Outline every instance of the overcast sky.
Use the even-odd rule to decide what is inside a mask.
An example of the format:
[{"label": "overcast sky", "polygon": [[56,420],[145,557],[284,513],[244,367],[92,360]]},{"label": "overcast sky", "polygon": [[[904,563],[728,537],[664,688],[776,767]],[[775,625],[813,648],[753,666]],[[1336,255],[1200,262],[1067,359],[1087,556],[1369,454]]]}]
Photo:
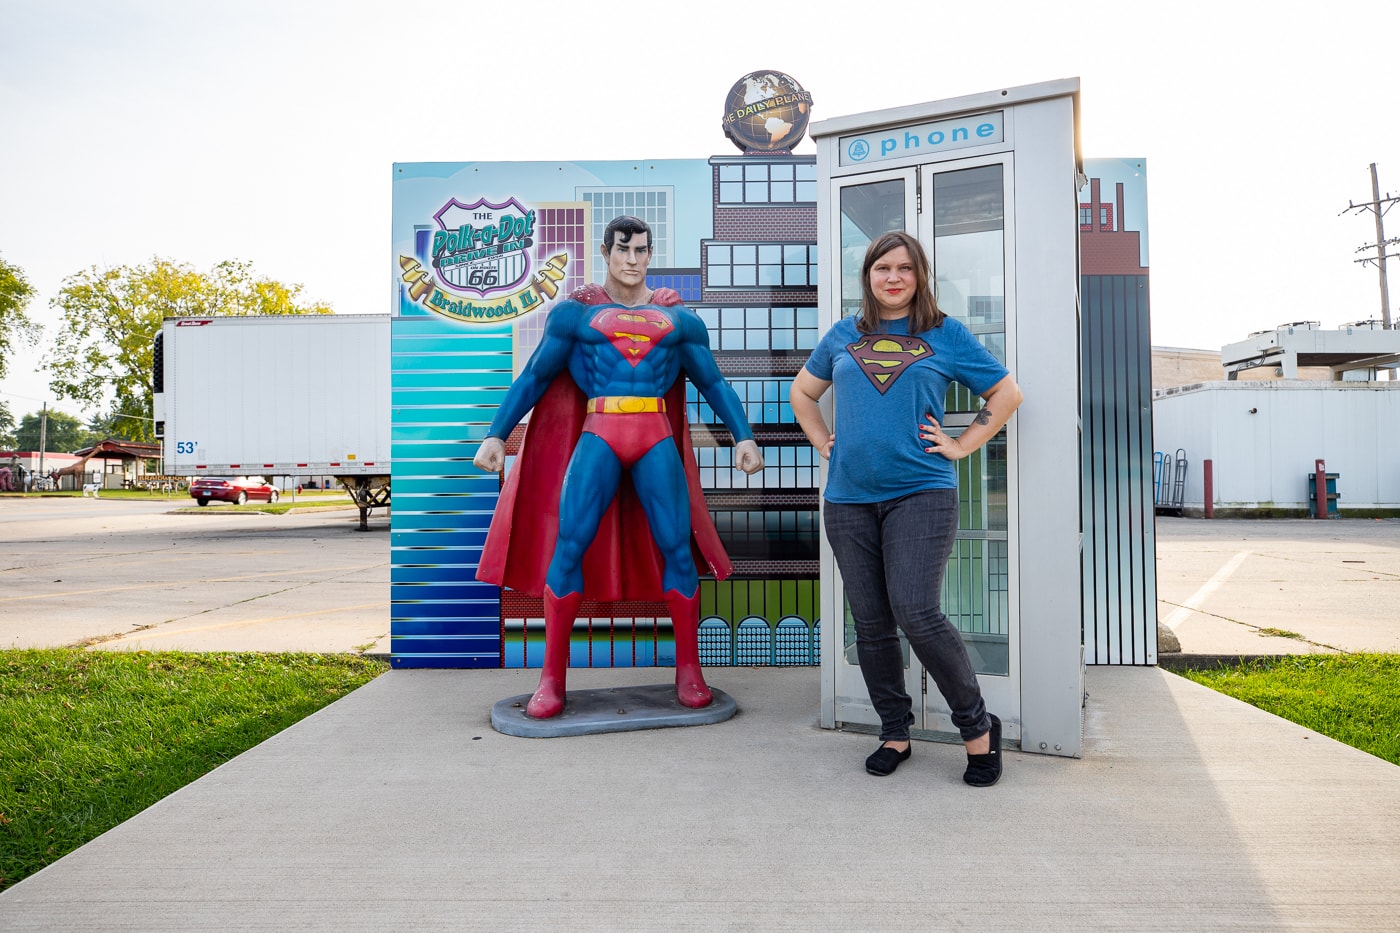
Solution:
[{"label": "overcast sky", "polygon": [[[1281,323],[1316,319],[1326,327],[1381,316],[1377,273],[1352,261],[1376,235],[1371,215],[1341,214],[1350,201],[1370,200],[1369,163],[1378,163],[1382,192],[1400,193],[1400,125],[1394,55],[1400,3],[1351,8],[1281,0],[1272,4],[1076,2],[820,4],[732,2],[623,4],[287,0],[216,3],[0,0],[0,253],[40,290],[29,313],[56,334],[59,319],[47,304],[67,276],[91,267],[143,263],[157,255],[205,270],[223,259],[250,260],[258,274],[305,286],[304,297],[329,302],[342,314],[390,311],[390,169],[393,162],[701,158],[735,151],[719,129],[726,91],[745,72],[784,70],[813,94],[816,120],[1068,77],[1082,79],[1081,140],[1085,158],[1146,158],[1154,344],[1212,349]],[[53,397],[38,366],[43,350],[18,355],[0,389],[16,417],[49,403],[77,415],[80,405]],[[1390,215],[1387,236],[1400,236],[1399,210]],[[1400,295],[1400,262],[1391,261],[1394,295]]]}]

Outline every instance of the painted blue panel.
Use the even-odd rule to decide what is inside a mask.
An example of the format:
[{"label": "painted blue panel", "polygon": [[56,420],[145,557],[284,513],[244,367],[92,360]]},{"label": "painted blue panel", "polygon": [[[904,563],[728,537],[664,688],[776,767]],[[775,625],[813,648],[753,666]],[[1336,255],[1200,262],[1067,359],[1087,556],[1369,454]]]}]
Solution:
[{"label": "painted blue panel", "polygon": [[426,549],[474,549],[479,551],[484,544],[486,531],[483,527],[480,531],[465,530],[452,532],[391,532],[391,546],[396,547],[405,547],[417,550]]},{"label": "painted blue panel", "polygon": [[400,508],[396,495],[395,500],[396,519],[413,522],[402,527],[408,528],[423,528],[421,521],[437,516],[441,521],[454,523],[454,517],[465,514],[491,514],[496,497],[491,494],[464,494],[433,496],[417,496]]},{"label": "painted blue panel", "polygon": [[497,668],[501,667],[498,655],[459,655],[437,654],[417,654],[415,655],[394,655],[391,659],[391,667],[398,669],[470,669]]},{"label": "painted blue panel", "polygon": [[402,458],[415,461],[430,460],[440,460],[452,462],[473,458],[488,429],[487,425],[466,426],[458,425],[425,429],[421,426],[392,429],[396,432],[402,431],[417,435],[433,432],[436,436],[425,437],[421,436],[394,437],[391,449],[395,460]]},{"label": "painted blue panel", "polygon": [[426,373],[417,372],[397,374],[395,388],[407,405],[445,404],[497,404],[505,391],[499,378],[493,377],[488,379],[470,374],[446,376],[440,373]]},{"label": "painted blue panel", "polygon": [[396,515],[394,525],[397,530],[407,532],[454,532],[466,529],[480,529],[489,527],[492,517],[490,512],[471,514],[463,512],[445,514],[411,513]]},{"label": "painted blue panel", "polygon": [[[491,500],[500,496],[499,474],[453,471],[454,464],[437,461],[437,467],[445,469],[439,474],[423,473],[394,478],[394,508],[399,509],[400,484],[404,486],[404,510],[427,510],[437,508],[455,509],[465,507],[476,509],[492,508]],[[425,467],[432,462],[424,462]]]},{"label": "painted blue panel", "polygon": [[465,388],[486,389],[500,389],[502,382],[502,377],[494,373],[458,373],[445,380],[442,374],[437,372],[392,372],[392,384],[395,389],[408,389],[421,388],[425,389],[442,388],[449,391]]},{"label": "painted blue panel", "polygon": [[[472,457],[468,456],[455,457],[450,459],[418,459],[402,456],[396,451],[393,456],[393,480],[397,484],[399,476],[450,476],[465,477],[491,475],[482,472],[471,465]],[[472,449],[464,445],[463,450]]]},{"label": "painted blue panel", "polygon": [[395,331],[391,341],[392,353],[415,352],[424,349],[435,349],[468,346],[483,354],[498,353],[511,354],[512,336],[504,332],[492,333],[479,332],[475,328],[468,330],[456,324],[444,322],[442,328],[437,330],[416,329],[412,332]]},{"label": "painted blue panel", "polygon": [[437,386],[448,389],[459,388],[490,388],[509,384],[513,379],[510,361],[504,358],[504,365],[498,365],[496,356],[484,361],[472,354],[455,353],[441,354],[428,353],[396,356],[391,360],[391,373],[396,376],[410,377],[419,374],[434,373],[438,375]]},{"label": "painted blue panel", "polygon": [[499,621],[483,622],[479,621],[465,622],[458,620],[423,620],[401,620],[396,627],[393,637],[403,644],[419,644],[423,640],[438,640],[446,638],[472,637],[478,645],[481,639],[489,639],[496,642],[499,638]]},{"label": "painted blue panel", "polygon": [[394,404],[395,427],[410,424],[435,424],[448,423],[489,424],[504,394],[483,392],[472,395],[469,401],[466,397],[457,399],[427,398],[424,392],[411,404]]},{"label": "painted blue panel", "polygon": [[417,341],[391,353],[391,371],[410,369],[421,370],[435,368],[431,365],[419,365],[420,362],[442,361],[440,365],[447,368],[463,368],[472,370],[501,372],[508,375],[512,367],[511,351],[468,341],[435,340],[431,341]]},{"label": "painted blue panel", "polygon": [[[398,423],[392,427],[391,436],[393,454],[396,458],[401,449],[406,456],[421,457],[437,456],[439,450],[443,456],[460,456],[463,452],[453,446],[465,443],[475,446],[480,444],[488,434],[489,422],[469,424],[459,422],[426,425]],[[409,447],[410,443],[425,446]]]},{"label": "painted blue panel", "polygon": [[474,580],[475,565],[462,565],[424,566],[412,564],[397,564],[391,568],[391,584],[406,583],[448,583],[460,580]]},{"label": "painted blue panel", "polygon": [[[607,666],[621,668],[627,668],[634,667],[633,658],[630,641],[625,644],[615,644],[614,649],[610,656],[610,662]],[[595,661],[594,666],[605,666],[600,664]],[[595,648],[595,657],[597,652]]]},{"label": "painted blue panel", "polygon": [[475,582],[480,556],[480,549],[418,549],[399,548],[392,555],[394,563],[391,567],[391,583],[434,583]]},{"label": "painted blue panel", "polygon": [[[497,488],[484,488],[485,484],[477,484],[478,488],[452,492],[404,492],[401,504],[399,489],[395,486],[394,507],[402,515],[418,513],[427,514],[435,512],[456,513],[464,511],[471,512],[492,512],[499,493]],[[450,480],[432,480],[432,482],[463,484],[468,481],[464,477]]]},{"label": "painted blue panel", "polygon": [[496,474],[483,473],[476,476],[454,478],[450,479],[409,477],[395,478],[393,486],[395,508],[399,508],[399,496],[416,500],[429,501],[435,498],[486,497],[493,499],[498,495],[500,484]]},{"label": "painted blue panel", "polygon": [[[493,384],[472,385],[455,383],[448,385],[437,384],[396,386],[391,394],[392,405],[412,407],[428,404],[467,404],[491,406],[499,403],[505,393],[501,386]],[[423,373],[404,374],[405,381],[419,380]]]},{"label": "painted blue panel", "polygon": [[[430,494],[415,493],[405,494],[402,507],[398,502],[398,489],[396,485],[394,506],[397,513],[402,508],[402,516],[417,513],[428,513],[439,510],[460,511],[490,511],[494,509],[493,501],[499,498],[495,490],[489,491]],[[445,482],[460,483],[465,482],[465,478],[458,477],[440,481]],[[424,481],[437,481],[434,477]]]},{"label": "painted blue panel", "polygon": [[491,516],[487,515],[463,515],[450,522],[429,523],[426,527],[401,526],[391,530],[391,546],[411,548],[416,550],[442,548],[480,548],[484,543]]},{"label": "painted blue panel", "polygon": [[400,637],[396,635],[391,638],[391,650],[394,655],[409,654],[428,654],[433,653],[446,654],[467,653],[481,655],[493,655],[499,658],[499,634],[488,636],[439,637],[425,636]]},{"label": "painted blue panel", "polygon": [[[570,645],[570,666],[575,667],[656,667],[658,651],[649,628],[639,631],[634,644],[630,629],[619,628],[609,643],[606,627],[595,633],[590,656],[588,639],[583,629],[576,631]],[[517,626],[513,631],[508,630],[504,638],[504,666],[538,668],[541,664],[544,652],[544,636],[537,623],[531,626],[527,645],[516,620],[509,620]],[[674,666],[674,647],[668,653],[662,651],[662,666]]]},{"label": "painted blue panel", "polygon": [[[421,584],[448,585],[460,583],[476,584],[477,565],[449,564],[430,567],[415,564],[391,567],[391,586],[397,584]],[[479,594],[478,598],[483,599],[491,598],[485,594]],[[499,610],[490,610],[498,615]],[[499,593],[495,599],[499,604]],[[481,583],[477,585],[488,586],[489,584]]]},{"label": "painted blue panel", "polygon": [[[456,515],[407,514],[395,516],[394,531],[413,532],[418,534],[438,532],[449,533],[483,530],[489,527],[492,516],[488,510],[462,510]],[[414,541],[408,543],[421,544],[430,542]]]},{"label": "painted blue panel", "polygon": [[512,330],[510,324],[474,324],[469,327],[433,314],[416,320],[394,320],[392,328],[394,337],[400,339],[420,339],[447,338],[464,339],[479,342],[484,346],[510,345]]},{"label": "painted blue panel", "polygon": [[456,377],[467,376],[490,377],[490,381],[478,383],[487,385],[507,383],[511,380],[511,369],[508,359],[503,367],[491,365],[474,354],[461,352],[445,354],[403,354],[393,356],[391,360],[391,372],[396,375],[412,372],[434,371],[442,374],[444,383],[449,385],[464,384]]},{"label": "painted blue panel", "polygon": [[431,581],[392,581],[391,586],[391,600],[396,604],[419,600],[452,601],[473,601],[475,609],[480,610],[486,605],[486,612],[495,613],[499,604],[499,592],[497,587],[491,584],[477,582],[468,574],[459,572],[459,576],[454,579]]},{"label": "painted blue panel", "polygon": [[[390,620],[433,619],[454,619],[470,620],[475,623],[489,622],[493,629],[499,629],[499,603],[496,599],[484,600],[449,600],[438,602],[426,599],[395,601],[390,605]],[[400,631],[395,626],[394,635]]]},{"label": "painted blue panel", "polygon": [[502,660],[502,666],[508,668],[522,668],[526,666],[523,648],[518,640],[513,641],[507,640],[504,646],[504,652]]}]

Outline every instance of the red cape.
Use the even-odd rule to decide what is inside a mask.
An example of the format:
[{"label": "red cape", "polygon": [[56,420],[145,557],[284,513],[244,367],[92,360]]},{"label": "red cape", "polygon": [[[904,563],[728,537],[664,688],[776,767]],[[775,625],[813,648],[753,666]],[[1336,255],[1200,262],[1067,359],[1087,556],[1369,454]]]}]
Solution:
[{"label": "red cape", "polygon": [[[507,476],[480,558],[476,579],[543,597],[547,569],[553,554],[558,531],[560,493],[569,459],[583,428],[585,398],[566,371],[555,378],[533,410],[515,464]],[[610,602],[625,600],[661,601],[663,561],[651,535],[647,519],[626,472],[583,562],[584,598]],[[733,571],[705,502],[689,434],[683,379],[679,378],[665,395],[668,419],[685,469],[690,496],[691,541],[697,572],[725,580]],[[612,301],[598,286],[584,286],[570,296],[588,305]],[[650,303],[666,306],[680,303],[680,297],[668,289],[657,289]]]}]

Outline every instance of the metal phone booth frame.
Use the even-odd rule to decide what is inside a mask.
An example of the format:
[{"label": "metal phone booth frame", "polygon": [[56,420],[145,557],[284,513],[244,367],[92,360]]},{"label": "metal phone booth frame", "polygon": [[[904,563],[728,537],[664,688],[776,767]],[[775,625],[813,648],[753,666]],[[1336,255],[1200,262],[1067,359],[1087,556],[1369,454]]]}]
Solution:
[{"label": "metal phone booth frame", "polygon": [[[943,609],[963,632],[989,707],[1004,722],[1003,741],[1024,751],[1078,757],[1084,724],[1081,577],[1078,192],[1084,183],[1078,144],[1078,78],[1025,86],[822,121],[809,129],[817,147],[821,329],[860,306],[859,270],[866,246],[881,233],[900,228],[917,235],[931,256],[940,305],[1004,359],[1026,396],[1007,428],[978,454],[959,462],[960,532],[944,581]],[[821,552],[821,726],[874,732],[879,726],[855,661],[853,632],[832,552],[823,534]],[[915,704],[915,737],[958,742],[945,705],[915,658],[908,656],[907,685]],[[951,434],[970,423],[981,401],[956,385],[949,395],[944,425]],[[829,392],[822,405],[839,407],[842,399]]]}]

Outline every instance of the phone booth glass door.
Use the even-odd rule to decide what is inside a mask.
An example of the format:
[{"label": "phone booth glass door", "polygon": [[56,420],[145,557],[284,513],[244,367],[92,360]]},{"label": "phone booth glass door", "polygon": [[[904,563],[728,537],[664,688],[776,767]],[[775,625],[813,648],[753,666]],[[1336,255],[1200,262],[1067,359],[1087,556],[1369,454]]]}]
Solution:
[{"label": "phone booth glass door", "polygon": [[[966,325],[1001,362],[1007,361],[1009,307],[1013,306],[1006,271],[1013,258],[1009,254],[1011,154],[941,163],[832,179],[832,201],[839,226],[840,262],[840,315],[858,314],[861,300],[861,267],[868,244],[887,231],[904,230],[916,234],[930,256],[940,308]],[[941,607],[962,634],[989,707],[1003,718],[1006,739],[1019,739],[1017,622],[1013,609],[1010,537],[1015,506],[1008,501],[1008,429],[1003,429],[992,441],[957,465],[960,509],[959,533],[944,574]],[[841,609],[840,661],[836,664],[836,717],[850,724],[879,725],[868,699],[856,659],[854,627],[835,566]],[[925,733],[956,733],[942,699],[904,643],[907,688],[915,701],[916,730]],[[956,383],[947,395],[944,428],[954,436],[973,422],[982,400]]]}]

